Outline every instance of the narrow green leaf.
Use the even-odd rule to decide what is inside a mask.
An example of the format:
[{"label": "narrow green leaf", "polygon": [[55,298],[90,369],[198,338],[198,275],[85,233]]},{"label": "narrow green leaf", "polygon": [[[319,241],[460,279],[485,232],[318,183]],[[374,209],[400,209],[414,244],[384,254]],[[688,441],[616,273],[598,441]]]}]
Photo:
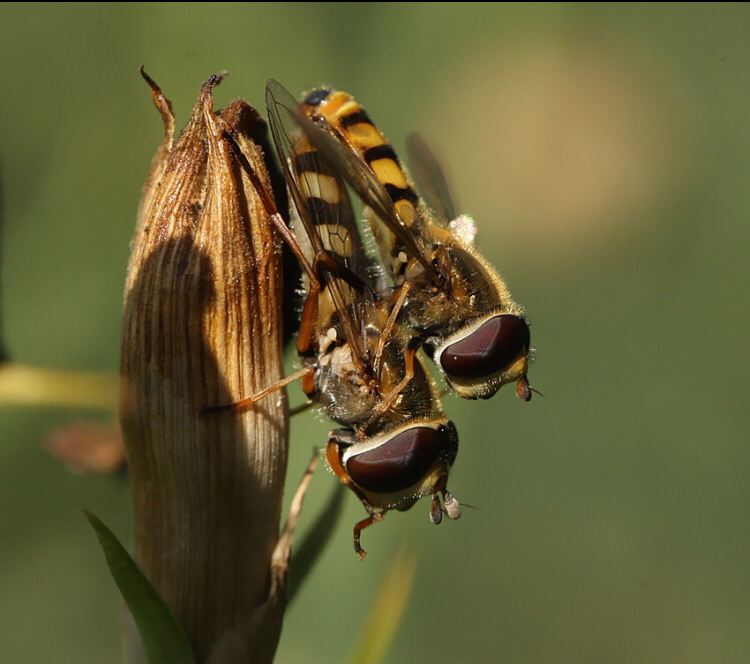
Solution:
[{"label": "narrow green leaf", "polygon": [[111,573],[134,619],[139,631],[148,664],[194,664],[195,660],[188,640],[181,626],[166,603],[116,537],[101,520],[86,510],[82,510],[95,530]]},{"label": "narrow green leaf", "polygon": [[290,578],[287,593],[288,603],[291,603],[300,587],[317,561],[320,555],[330,539],[342,512],[343,501],[346,491],[344,486],[338,482],[327,503],[293,553],[290,568]]},{"label": "narrow green leaf", "polygon": [[388,565],[385,577],[380,585],[380,589],[370,611],[370,616],[352,661],[355,664],[379,664],[383,662],[396,636],[414,584],[414,575],[417,569],[417,556],[403,547],[392,558]]},{"label": "narrow green leaf", "polygon": [[389,562],[385,577],[381,583],[379,591],[373,603],[368,621],[355,653],[351,661],[355,664],[379,664],[383,662],[395,638],[412,591],[417,564],[415,554],[405,548],[398,551]]}]

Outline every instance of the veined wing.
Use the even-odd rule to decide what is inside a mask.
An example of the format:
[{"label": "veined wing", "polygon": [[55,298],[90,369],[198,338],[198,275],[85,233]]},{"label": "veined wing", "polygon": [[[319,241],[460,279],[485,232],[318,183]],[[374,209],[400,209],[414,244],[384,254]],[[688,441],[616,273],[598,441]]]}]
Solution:
[{"label": "veined wing", "polygon": [[457,214],[450,188],[439,160],[430,146],[420,133],[411,133],[406,140],[406,144],[410,170],[419,191],[427,204],[436,214],[436,221],[444,226],[456,218]]},{"label": "veined wing", "polygon": [[[442,277],[433,266],[421,244],[419,230],[424,222],[420,218],[417,211],[418,199],[415,192],[408,187],[413,199],[409,205],[397,206],[387,188],[378,178],[370,166],[342,132],[322,116],[315,113],[315,106],[304,102],[299,106],[307,112],[308,117],[305,123],[300,117],[300,126],[308,138],[352,188],[359,197],[390,230],[397,238],[409,256],[417,259],[432,280],[440,284]],[[395,154],[389,144],[385,143],[384,157],[391,159],[401,168]]]},{"label": "veined wing", "polygon": [[309,140],[300,123],[307,120],[297,112],[297,103],[290,93],[273,79],[267,84],[266,99],[270,125],[278,157],[285,174],[291,198],[308,240],[311,260],[316,263],[338,314],[344,334],[356,357],[363,358],[366,352],[362,344],[365,322],[374,299],[368,280],[368,272],[371,262],[365,253],[352,207],[343,181],[334,168]]}]

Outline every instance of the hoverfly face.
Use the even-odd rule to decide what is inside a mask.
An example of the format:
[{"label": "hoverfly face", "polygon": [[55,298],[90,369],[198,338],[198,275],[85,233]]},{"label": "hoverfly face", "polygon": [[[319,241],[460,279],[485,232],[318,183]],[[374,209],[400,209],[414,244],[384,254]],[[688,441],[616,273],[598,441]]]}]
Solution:
[{"label": "hoverfly face", "polygon": [[511,299],[506,287],[489,265],[469,247],[461,246],[454,238],[444,238],[440,244],[432,246],[432,255],[437,257],[436,264],[441,274],[447,275],[443,289],[435,288],[424,271],[406,277],[414,284],[411,291],[413,295],[404,309],[403,317],[406,324],[420,331],[426,349],[443,374],[449,386],[462,398],[491,398],[506,383],[517,382],[517,395],[524,400],[530,400],[531,391],[526,378],[531,347],[528,323],[522,311]]},{"label": "hoverfly face", "polygon": [[528,366],[527,358],[530,346],[529,328],[524,318],[518,315],[500,313],[472,321],[445,339],[441,346],[434,350],[434,360],[444,374],[449,385],[460,396],[466,398],[491,398],[504,383],[517,382],[517,395],[525,401],[531,400],[531,392],[526,377]]},{"label": "hoverfly face", "polygon": [[359,541],[361,529],[380,519],[374,509],[406,511],[423,496],[431,495],[430,519],[436,525],[440,523],[444,512],[451,519],[458,519],[461,515],[459,504],[446,489],[448,475],[458,450],[458,435],[453,422],[444,419],[439,421],[410,422],[369,439],[359,441],[352,430],[338,430],[331,432],[326,450],[326,456],[330,467],[342,482],[358,495],[371,515],[355,526],[355,549],[363,556]]},{"label": "hoverfly face", "polygon": [[327,449],[327,455],[335,454],[341,470],[367,498],[372,506],[381,508],[405,510],[411,507],[418,498],[445,490],[448,473],[455,459],[458,449],[458,436],[454,423],[445,419],[431,422],[411,422],[360,442],[350,430],[339,430],[331,433]]},{"label": "hoverfly face", "polygon": [[307,130],[310,140],[329,157],[330,161],[362,199],[383,263],[397,288],[408,289],[400,319],[420,337],[452,389],[463,398],[490,398],[504,383],[517,382],[517,396],[527,401],[532,397],[526,374],[532,355],[529,327],[522,308],[513,300],[503,279],[473,248],[474,225],[470,218],[456,215],[443,172],[430,148],[417,136],[410,137],[409,146],[417,175],[428,202],[420,199],[393,149],[357,102],[349,94],[328,89],[318,89],[308,94],[301,106],[316,128]]},{"label": "hoverfly face", "polygon": [[335,167],[310,139],[308,120],[298,112],[298,103],[276,81],[269,81],[266,93],[269,120],[277,153],[287,180],[298,256],[304,267],[306,297],[297,345],[300,357],[312,369],[303,388],[330,418],[347,428],[332,435],[325,454],[334,472],[362,501],[370,516],[354,526],[355,549],[361,558],[365,555],[358,541],[362,529],[378,521],[390,509],[407,509],[423,495],[433,495],[431,518],[437,524],[443,512],[438,496],[442,494],[446,513],[454,519],[460,514],[457,503],[446,491],[447,476],[457,453],[458,439],[454,425],[445,418],[436,386],[416,353],[420,344],[411,330],[398,321],[404,299],[382,297],[372,281],[379,268],[366,255],[342,177]]}]

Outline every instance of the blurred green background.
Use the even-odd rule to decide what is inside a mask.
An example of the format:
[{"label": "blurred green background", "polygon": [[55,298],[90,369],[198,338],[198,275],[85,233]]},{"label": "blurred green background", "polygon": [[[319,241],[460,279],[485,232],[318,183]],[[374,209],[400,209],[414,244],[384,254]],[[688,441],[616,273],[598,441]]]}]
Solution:
[{"label": "blurred green background", "polygon": [[[364,533],[368,559],[359,563],[351,548],[351,525],[365,513],[351,494],[340,527],[286,618],[278,663],[348,662],[384,572],[402,544],[418,554],[417,585],[387,662],[649,663],[750,662],[750,447],[748,443],[748,291],[750,235],[750,10],[747,5],[265,4],[155,4],[0,4],[0,58],[3,86],[0,127],[0,163],[5,213],[2,242],[2,307],[4,340],[15,361],[66,369],[116,372],[124,275],[140,188],[162,134],[161,121],[137,69],[142,63],[172,100],[181,127],[205,78],[225,68],[232,73],[215,93],[218,108],[240,95],[262,109],[265,80],[274,76],[295,94],[323,81],[355,94],[399,150],[408,132],[417,128],[434,141],[447,163],[462,204],[479,221],[479,247],[504,274],[516,299],[527,307],[538,354],[529,378],[544,395],[524,405],[508,387],[490,402],[465,402],[446,397],[445,408],[460,430],[461,449],[449,486],[458,499],[479,508],[437,528],[429,523],[427,502]],[[80,507],[93,511],[127,542],[131,532],[129,494],[125,479],[75,476],[44,455],[41,443],[52,429],[85,416],[108,420],[102,413],[3,406],[0,420],[0,662],[121,662],[120,599]],[[330,424],[307,412],[293,420],[289,477],[296,482],[314,444],[323,445]],[[334,487],[334,476],[319,470],[302,520],[304,529]]]}]

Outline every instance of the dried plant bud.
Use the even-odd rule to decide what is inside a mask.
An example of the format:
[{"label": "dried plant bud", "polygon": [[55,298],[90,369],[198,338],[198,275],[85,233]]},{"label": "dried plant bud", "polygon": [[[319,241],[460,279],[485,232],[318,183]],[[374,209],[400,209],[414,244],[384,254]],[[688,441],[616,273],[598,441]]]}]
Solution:
[{"label": "dried plant bud", "polygon": [[[262,154],[252,138],[266,129],[258,114],[241,99],[215,114],[211,92],[221,77],[212,77],[203,86],[189,122],[174,145],[172,107],[155,82],[144,74],[166,127],[164,141],[155,158],[143,192],[126,284],[121,365],[123,380],[121,418],[133,487],[136,559],[182,623],[200,663],[208,660],[220,639],[231,636],[239,661],[272,661],[284,607],[275,612],[276,598],[269,598],[272,552],[277,541],[287,454],[286,396],[281,390],[247,409],[205,413],[206,407],[235,402],[277,382],[283,377],[280,316],[281,278],[279,245],[255,190],[233,156],[230,133],[266,187],[271,188]],[[260,628],[259,641],[248,627],[252,623]]]}]

